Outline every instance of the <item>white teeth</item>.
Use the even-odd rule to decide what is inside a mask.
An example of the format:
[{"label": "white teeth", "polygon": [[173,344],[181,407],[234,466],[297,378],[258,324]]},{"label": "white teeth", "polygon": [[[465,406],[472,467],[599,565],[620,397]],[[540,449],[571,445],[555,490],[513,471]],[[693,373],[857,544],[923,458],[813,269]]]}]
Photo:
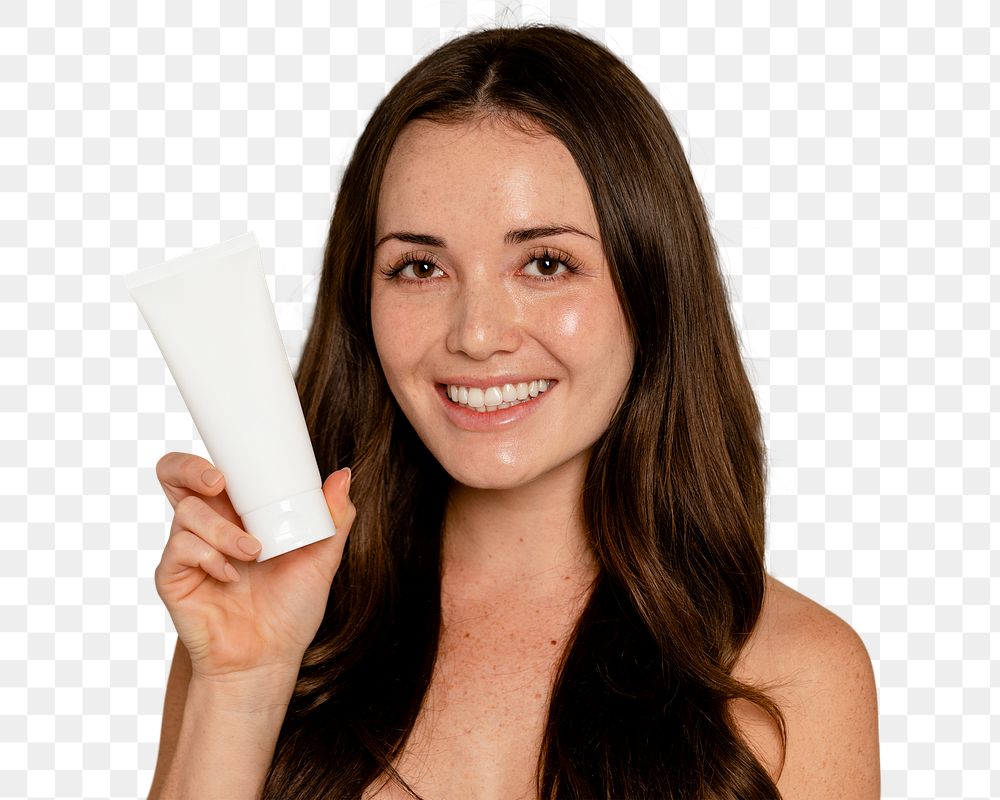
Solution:
[{"label": "white teeth", "polygon": [[508,383],[501,386],[492,386],[485,389],[453,385],[446,385],[446,393],[452,402],[463,405],[481,413],[508,408],[535,397],[547,390],[551,382],[543,378],[529,382],[521,382],[517,384]]}]

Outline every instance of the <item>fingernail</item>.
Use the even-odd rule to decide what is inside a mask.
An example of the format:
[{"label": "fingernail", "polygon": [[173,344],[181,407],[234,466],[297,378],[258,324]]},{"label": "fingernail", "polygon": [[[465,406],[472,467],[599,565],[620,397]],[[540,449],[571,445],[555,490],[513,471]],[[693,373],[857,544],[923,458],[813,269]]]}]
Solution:
[{"label": "fingernail", "polygon": [[346,469],[347,473],[347,482],[345,486],[345,493],[349,493],[351,481],[351,470],[348,466]]},{"label": "fingernail", "polygon": [[212,486],[218,483],[218,482],[223,477],[219,471],[209,468],[203,473],[202,477],[206,484]]},{"label": "fingernail", "polygon": [[255,555],[261,548],[261,544],[250,536],[243,536],[238,539],[237,544],[240,550],[249,555]]}]

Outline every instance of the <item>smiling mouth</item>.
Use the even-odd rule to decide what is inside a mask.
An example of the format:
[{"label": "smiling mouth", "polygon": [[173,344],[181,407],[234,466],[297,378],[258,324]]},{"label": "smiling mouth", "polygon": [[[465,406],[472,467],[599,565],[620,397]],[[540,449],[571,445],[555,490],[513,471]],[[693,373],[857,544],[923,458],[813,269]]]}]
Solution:
[{"label": "smiling mouth", "polygon": [[502,387],[488,387],[484,390],[478,387],[473,387],[439,384],[443,389],[446,397],[453,403],[479,413],[489,413],[530,402],[539,395],[549,390],[558,381],[552,380],[540,379],[529,383],[507,384]]}]

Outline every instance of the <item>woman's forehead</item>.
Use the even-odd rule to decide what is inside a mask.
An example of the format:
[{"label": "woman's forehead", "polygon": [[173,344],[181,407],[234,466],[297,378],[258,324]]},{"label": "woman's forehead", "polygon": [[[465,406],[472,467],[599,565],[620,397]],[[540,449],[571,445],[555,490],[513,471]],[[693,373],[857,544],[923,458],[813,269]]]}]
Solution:
[{"label": "woman's forehead", "polygon": [[419,119],[408,124],[394,145],[383,179],[379,198],[378,231],[420,223],[468,224],[471,219],[479,221],[494,220],[498,226],[533,225],[543,221],[570,224],[596,233],[596,221],[588,188],[570,152],[557,137],[539,130],[528,133],[516,127],[493,120],[446,124]]}]

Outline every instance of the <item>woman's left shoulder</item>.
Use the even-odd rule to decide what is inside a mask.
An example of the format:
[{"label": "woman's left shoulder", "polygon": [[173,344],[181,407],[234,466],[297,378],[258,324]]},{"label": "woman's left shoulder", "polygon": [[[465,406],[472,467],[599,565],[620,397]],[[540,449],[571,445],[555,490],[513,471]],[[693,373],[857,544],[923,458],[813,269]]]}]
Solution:
[{"label": "woman's left shoulder", "polygon": [[[740,679],[759,686],[777,703],[785,717],[787,741],[784,766],[776,783],[784,798],[878,798],[880,789],[877,696],[872,662],[863,640],[847,622],[823,606],[768,575],[764,605],[757,625],[734,674]],[[735,715],[753,742],[755,729],[760,733],[761,717],[746,709]],[[773,766],[775,742],[760,736],[765,762]]]},{"label": "woman's left shoulder", "polygon": [[[833,674],[826,676],[839,682],[856,678],[871,678],[874,685],[871,660],[863,640],[845,620],[815,601],[778,580],[768,574],[764,603],[760,619],[754,633],[754,645],[765,645],[785,664],[792,663],[808,671],[832,669]],[[845,668],[854,668],[849,676],[843,673]]]}]

